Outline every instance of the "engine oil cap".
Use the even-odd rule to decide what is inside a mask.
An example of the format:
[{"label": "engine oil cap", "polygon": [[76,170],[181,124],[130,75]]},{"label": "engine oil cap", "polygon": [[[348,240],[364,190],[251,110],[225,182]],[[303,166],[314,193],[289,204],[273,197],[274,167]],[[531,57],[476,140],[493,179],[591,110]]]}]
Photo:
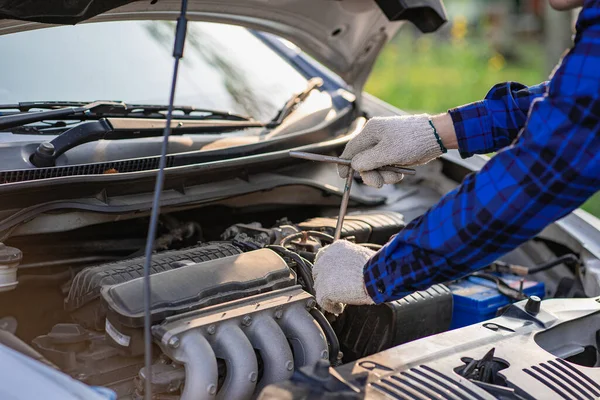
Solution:
[{"label": "engine oil cap", "polygon": [[525,311],[532,315],[535,315],[539,313],[541,304],[541,300],[540,297],[536,296],[530,296],[525,306]]},{"label": "engine oil cap", "polygon": [[5,266],[14,266],[14,264],[19,264],[22,259],[22,254],[21,250],[13,247],[7,246],[4,243],[0,242],[0,266],[4,265]]}]

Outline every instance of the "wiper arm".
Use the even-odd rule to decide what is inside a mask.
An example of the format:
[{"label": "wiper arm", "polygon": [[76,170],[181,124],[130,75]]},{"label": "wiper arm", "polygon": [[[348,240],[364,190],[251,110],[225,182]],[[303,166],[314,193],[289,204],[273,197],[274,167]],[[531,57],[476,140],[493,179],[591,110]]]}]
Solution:
[{"label": "wiper arm", "polygon": [[[174,106],[172,110],[182,112],[184,116],[194,120],[201,120],[205,119],[216,120],[241,121],[255,121],[251,117],[224,111],[200,108],[192,106]],[[147,118],[156,115],[166,118],[166,116],[162,113],[167,111],[168,107],[164,105],[127,104],[126,103],[127,109],[118,115],[131,117],[136,116]],[[183,116],[175,114],[177,118],[181,118]],[[104,116],[108,116],[105,112]]]},{"label": "wiper arm", "polygon": [[[0,110],[13,109],[21,112],[11,115],[0,116],[0,131],[46,120],[61,119],[73,117],[83,120],[97,120],[108,117],[149,118],[167,118],[162,112],[167,111],[168,107],[164,105],[130,104],[116,101],[96,101],[91,103],[72,101],[36,101],[0,105]],[[177,116],[181,119],[198,120],[220,120],[249,122],[253,127],[256,122],[250,117],[224,111],[206,109],[189,106],[174,106],[172,110],[183,112],[184,116]],[[305,89],[290,98],[271,121],[259,125],[270,129],[279,126],[309,95],[315,89],[323,85],[323,79],[316,77],[309,80]],[[32,109],[46,109],[48,111],[28,112]],[[206,115],[193,115],[200,113]]]},{"label": "wiper arm", "polygon": [[39,101],[21,102],[13,104],[4,104],[0,105],[0,110],[13,109],[23,112],[27,112],[32,109],[53,110],[71,107],[72,108],[79,108],[94,104],[96,105],[105,104],[123,108],[124,103],[116,101],[96,101]]},{"label": "wiper arm", "polygon": [[306,99],[313,90],[323,85],[323,81],[320,77],[316,77],[309,80],[305,89],[291,97],[279,111],[277,115],[268,123],[266,125],[267,128],[273,128],[281,125],[284,120]]},{"label": "wiper arm", "polygon": [[[168,107],[164,105],[144,104],[134,104],[112,101],[80,102],[73,101],[34,101],[0,105],[0,110],[17,110],[23,114],[10,115],[15,122],[9,126],[5,126],[0,123],[0,130],[39,121],[45,119],[62,118],[81,115],[81,119],[90,120],[106,117],[123,117],[158,118],[164,119]],[[177,118],[186,118],[197,120],[207,119],[216,120],[243,121],[254,121],[251,117],[224,111],[200,108],[192,106],[174,106],[172,110],[184,113]],[[48,109],[44,112],[28,113],[31,109]],[[7,117],[0,117],[1,121]]]},{"label": "wiper arm", "polygon": [[[116,110],[124,107],[124,103],[99,101],[86,104],[83,104],[75,107],[71,106],[55,109],[51,109],[47,111],[33,112],[24,112],[12,115],[0,116],[0,130],[2,130],[16,127],[31,123],[39,122],[44,120],[59,119],[73,116],[81,114],[82,116],[87,112],[95,110]],[[13,105],[7,105],[3,106],[0,106],[0,109],[15,108],[20,107],[10,107],[15,105]]]}]

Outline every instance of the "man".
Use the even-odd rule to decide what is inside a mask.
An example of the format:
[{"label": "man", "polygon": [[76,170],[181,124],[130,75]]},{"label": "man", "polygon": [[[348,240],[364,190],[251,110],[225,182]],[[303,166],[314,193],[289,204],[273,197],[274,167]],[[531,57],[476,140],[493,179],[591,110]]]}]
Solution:
[{"label": "man", "polygon": [[[574,47],[567,53],[549,81],[530,88],[513,82],[496,85],[482,101],[460,107],[438,116],[419,115],[371,119],[360,133],[348,143],[342,157],[352,160],[352,167],[359,172],[366,184],[379,187],[385,183],[397,183],[403,176],[375,170],[384,165],[395,164],[409,166],[427,163],[449,149],[458,149],[463,157],[494,152],[499,152],[477,173],[469,175],[457,189],[447,194],[425,214],[414,220],[377,253],[346,241],[338,241],[319,252],[313,270],[317,300],[328,312],[341,313],[345,304],[375,304],[397,299],[436,283],[457,279],[488,264],[538,234],[543,228],[574,210],[600,189],[600,0],[548,0],[555,9],[567,9],[583,6],[577,22]],[[340,176],[347,176],[347,168],[340,168]]]}]

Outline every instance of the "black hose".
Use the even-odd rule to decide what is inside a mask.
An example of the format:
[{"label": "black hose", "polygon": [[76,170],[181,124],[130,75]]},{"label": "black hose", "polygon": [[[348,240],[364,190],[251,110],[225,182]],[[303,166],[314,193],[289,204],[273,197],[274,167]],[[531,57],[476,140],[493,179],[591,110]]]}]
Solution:
[{"label": "black hose", "polygon": [[528,274],[533,274],[547,270],[559,265],[563,264],[569,267],[576,266],[580,264],[579,258],[574,254],[567,254],[553,260],[535,267],[528,269]]},{"label": "black hose", "polygon": [[282,246],[275,245],[267,246],[267,248],[276,252],[285,257],[288,257],[296,263],[298,273],[304,282],[304,289],[311,294],[315,294],[314,287],[314,282],[312,276],[312,266],[309,261],[303,258],[296,253]]},{"label": "black hose", "polygon": [[335,239],[330,235],[322,232],[309,230],[310,231],[304,231],[292,234],[287,236],[281,240],[280,245],[285,247],[287,245],[292,241],[298,239],[306,238],[310,237],[317,238],[327,241],[331,244]]},{"label": "black hose", "polygon": [[310,313],[320,326],[323,331],[330,346],[329,359],[331,366],[336,366],[338,362],[338,357],[340,349],[339,341],[336,334],[331,325],[325,316],[316,308],[311,308]]},{"label": "black hose", "polygon": [[67,281],[72,278],[74,274],[69,270],[67,270],[62,272],[53,274],[40,274],[32,275],[28,274],[20,275],[18,279],[19,285],[33,284],[40,285],[50,285],[62,283]]},{"label": "black hose", "polygon": [[111,256],[87,256],[81,257],[52,260],[18,265],[20,270],[26,269],[47,267],[64,266],[69,266],[79,264],[85,264],[105,262],[111,261],[115,261],[123,259],[125,257]]}]

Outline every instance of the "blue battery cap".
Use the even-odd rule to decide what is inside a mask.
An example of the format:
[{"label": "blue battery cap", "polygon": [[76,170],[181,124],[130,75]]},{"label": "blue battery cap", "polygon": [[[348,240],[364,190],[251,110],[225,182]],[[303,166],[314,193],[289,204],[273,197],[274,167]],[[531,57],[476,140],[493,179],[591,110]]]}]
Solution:
[{"label": "blue battery cap", "polygon": [[[512,302],[510,298],[500,293],[493,282],[475,277],[470,277],[448,285],[453,295],[453,315],[450,329],[454,329],[495,318],[498,310]],[[523,284],[523,293],[529,296],[537,296],[543,299],[545,292],[545,288],[543,282],[525,280]],[[500,278],[513,288],[518,290],[520,285],[520,277],[508,274],[498,274]]]}]

